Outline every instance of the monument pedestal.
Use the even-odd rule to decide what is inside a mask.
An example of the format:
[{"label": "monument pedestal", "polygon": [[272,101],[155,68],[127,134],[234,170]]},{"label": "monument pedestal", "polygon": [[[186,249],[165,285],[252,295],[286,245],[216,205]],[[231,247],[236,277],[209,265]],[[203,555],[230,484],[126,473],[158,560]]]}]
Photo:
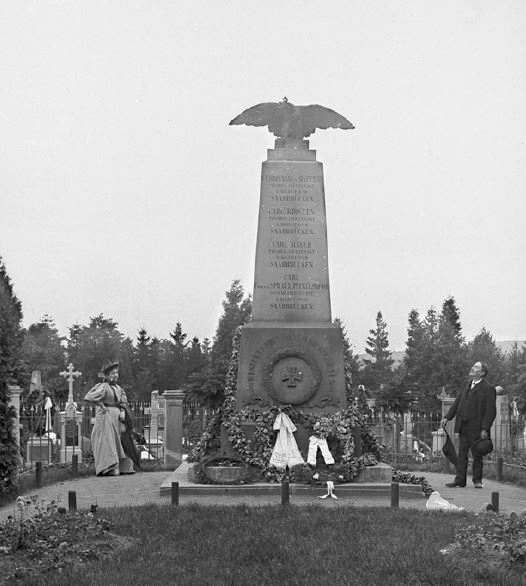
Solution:
[{"label": "monument pedestal", "polygon": [[290,404],[301,409],[333,412],[345,408],[345,387],[343,357],[343,344],[341,330],[332,324],[315,324],[309,323],[288,325],[253,322],[243,328],[241,336],[237,399],[238,408],[251,407],[266,409],[275,404]]}]

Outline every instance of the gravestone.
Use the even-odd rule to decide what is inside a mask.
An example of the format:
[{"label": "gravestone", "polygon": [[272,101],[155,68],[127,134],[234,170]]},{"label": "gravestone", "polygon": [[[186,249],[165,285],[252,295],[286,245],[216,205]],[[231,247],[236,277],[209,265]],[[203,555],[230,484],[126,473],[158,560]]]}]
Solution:
[{"label": "gravestone", "polygon": [[509,411],[509,399],[507,395],[502,394],[502,387],[496,387],[497,391],[496,402],[496,415],[490,434],[490,436],[493,440],[495,450],[499,453],[503,453],[511,451],[511,431]]},{"label": "gravestone", "polygon": [[[241,331],[236,399],[239,410],[246,407],[264,410],[275,404],[289,404],[310,412],[336,412],[346,407],[342,332],[332,321],[331,311],[323,166],[316,158],[316,151],[309,149],[309,142],[303,139],[317,128],[354,128],[347,120],[334,112],[319,106],[295,107],[285,99],[278,104],[261,104],[242,113],[230,124],[267,125],[277,138],[274,149],[268,149],[267,159],[262,165],[259,216],[257,238],[252,319]],[[332,122],[327,123],[329,112]]]},{"label": "gravestone", "polygon": [[59,413],[60,436],[61,440],[60,447],[60,462],[72,462],[72,455],[77,455],[79,464],[82,460],[82,432],[81,428],[83,416],[82,412],[77,410],[77,405],[74,401],[73,387],[74,379],[80,377],[82,373],[74,370],[73,364],[70,363],[65,371],[59,374],[64,377],[68,383],[68,399],[64,411]]}]

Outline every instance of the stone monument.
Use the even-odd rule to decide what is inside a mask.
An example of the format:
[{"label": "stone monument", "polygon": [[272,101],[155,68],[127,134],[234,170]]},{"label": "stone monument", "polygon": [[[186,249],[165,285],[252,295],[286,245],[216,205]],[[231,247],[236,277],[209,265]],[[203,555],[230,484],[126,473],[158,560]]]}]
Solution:
[{"label": "stone monument", "polygon": [[252,320],[241,331],[238,380],[236,395],[238,410],[247,407],[264,410],[274,404],[289,404],[310,412],[336,412],[346,407],[342,332],[332,323],[328,266],[327,232],[323,172],[322,163],[316,160],[316,151],[309,149],[309,142],[303,139],[319,128],[354,128],[350,122],[332,110],[317,105],[295,106],[285,98],[282,102],[261,104],[245,111],[229,123],[268,127],[276,137],[275,148],[268,150],[267,159],[262,165],[260,202],[256,254]]}]

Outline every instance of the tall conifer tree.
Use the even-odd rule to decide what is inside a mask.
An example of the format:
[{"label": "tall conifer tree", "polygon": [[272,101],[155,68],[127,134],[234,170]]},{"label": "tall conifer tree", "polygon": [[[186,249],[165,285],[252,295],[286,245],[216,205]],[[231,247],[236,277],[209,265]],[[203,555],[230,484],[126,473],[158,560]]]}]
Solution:
[{"label": "tall conifer tree", "polygon": [[21,304],[14,293],[12,285],[3,262],[0,256],[0,492],[9,493],[16,487],[19,458],[18,448],[14,434],[14,418],[16,414],[13,408],[9,406],[8,385],[17,383],[20,375],[21,367],[21,348],[23,337],[21,325],[22,313]]},{"label": "tall conifer tree", "polygon": [[377,396],[382,386],[388,384],[391,378],[393,361],[389,347],[387,325],[383,318],[381,311],[378,311],[376,318],[376,327],[369,331],[370,335],[367,339],[365,351],[371,358],[366,360],[365,366],[363,370],[363,378],[365,386],[372,391],[373,396]]},{"label": "tall conifer tree", "polygon": [[223,313],[219,321],[211,350],[203,368],[199,371],[191,375],[186,386],[189,396],[203,404],[209,407],[217,407],[223,403],[226,378],[232,352],[232,341],[238,327],[248,322],[252,309],[252,302],[250,296],[245,297],[243,288],[239,280],[235,280],[226,294],[226,298],[223,302]]}]

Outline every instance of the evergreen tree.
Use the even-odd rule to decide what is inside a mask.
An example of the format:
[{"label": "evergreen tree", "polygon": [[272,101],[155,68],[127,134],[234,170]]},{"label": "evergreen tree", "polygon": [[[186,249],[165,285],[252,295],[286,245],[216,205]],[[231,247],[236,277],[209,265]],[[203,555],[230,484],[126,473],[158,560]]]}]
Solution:
[{"label": "evergreen tree", "polygon": [[366,359],[365,366],[363,370],[363,378],[366,388],[370,390],[373,396],[378,396],[382,385],[386,385],[391,380],[393,360],[389,348],[387,325],[383,318],[381,311],[378,311],[376,318],[376,328],[369,331],[370,335],[367,339],[366,353],[370,356],[370,359]]},{"label": "evergreen tree", "polygon": [[358,356],[353,353],[353,350],[348,338],[347,332],[342,322],[339,318],[335,318],[334,324],[338,326],[342,333],[343,346],[344,366],[345,384],[347,400],[348,405],[354,401],[354,397],[358,395],[358,387],[360,386],[361,362]]},{"label": "evergreen tree", "polygon": [[143,326],[138,332],[136,344],[133,350],[132,367],[133,378],[134,382],[133,387],[133,395],[137,400],[149,402],[154,384],[154,375],[152,367],[152,343],[151,339],[148,335],[146,330]]},{"label": "evergreen tree", "polygon": [[239,280],[235,280],[226,294],[226,300],[222,302],[223,308],[223,313],[219,321],[216,331],[211,352],[211,360],[218,365],[220,364],[224,365],[224,372],[226,373],[232,352],[232,341],[238,326],[243,325],[248,322],[252,309],[252,303],[250,297],[245,298],[243,288]]},{"label": "evergreen tree", "polygon": [[461,388],[467,372],[467,358],[465,342],[463,338],[459,312],[453,297],[449,297],[443,303],[440,316],[434,308],[429,308],[423,321],[416,310],[412,310],[409,315],[407,351],[402,364],[403,370],[398,377],[407,386],[406,390],[410,392],[417,409],[424,411],[433,411],[439,408],[437,396],[443,388],[452,396]]},{"label": "evergreen tree", "polygon": [[[426,334],[426,330],[417,310],[413,309],[409,314],[408,321],[408,336],[406,344],[406,351],[402,363],[399,368],[403,369],[404,374],[403,379],[407,389],[417,401],[421,401],[420,387],[419,385],[420,381],[426,374],[421,370],[425,365],[423,358],[425,354],[428,341]],[[398,379],[402,378],[399,374]]]},{"label": "evergreen tree", "polygon": [[187,334],[183,332],[182,326],[181,322],[177,322],[174,331],[169,334],[172,340],[171,353],[171,371],[172,389],[181,389],[186,379],[187,371],[187,349],[188,343],[187,338]]},{"label": "evergreen tree", "polygon": [[469,368],[469,360],[467,357],[465,341],[462,335],[462,330],[460,320],[460,314],[453,297],[449,297],[443,303],[438,326],[438,336],[436,354],[435,353],[437,367],[440,373],[440,386],[445,388],[450,394],[458,392],[462,387],[466,378]]},{"label": "evergreen tree", "polygon": [[186,388],[188,396],[206,406],[214,408],[220,406],[224,399],[224,390],[232,349],[232,341],[238,327],[245,324],[250,318],[252,307],[251,297],[244,297],[244,290],[239,280],[235,280],[226,294],[226,299],[223,303],[223,313],[219,320],[213,344],[208,357],[204,351],[205,359],[202,369],[190,376]]},{"label": "evergreen tree", "polygon": [[190,343],[187,348],[186,363],[185,373],[187,378],[200,370],[205,366],[206,359],[204,354],[198,337],[193,337]]},{"label": "evergreen tree", "polygon": [[21,349],[23,338],[23,334],[21,326],[22,314],[21,304],[14,293],[12,285],[4,264],[0,256],[0,493],[8,493],[16,489],[19,457],[18,448],[13,430],[16,413],[13,407],[9,405],[8,385],[17,383],[21,372]]},{"label": "evergreen tree", "polygon": [[488,366],[488,380],[494,384],[503,386],[505,385],[506,365],[505,355],[497,345],[491,333],[483,327],[482,329],[468,345],[467,350],[468,360],[470,364],[480,361],[485,362]]},{"label": "evergreen tree", "polygon": [[188,361],[189,343],[187,340],[187,335],[183,330],[181,322],[177,322],[175,329],[171,332],[169,340],[163,339],[156,342],[155,352],[157,356],[155,368],[157,373],[155,377],[154,384],[155,388],[162,390],[183,388],[188,372]]}]

